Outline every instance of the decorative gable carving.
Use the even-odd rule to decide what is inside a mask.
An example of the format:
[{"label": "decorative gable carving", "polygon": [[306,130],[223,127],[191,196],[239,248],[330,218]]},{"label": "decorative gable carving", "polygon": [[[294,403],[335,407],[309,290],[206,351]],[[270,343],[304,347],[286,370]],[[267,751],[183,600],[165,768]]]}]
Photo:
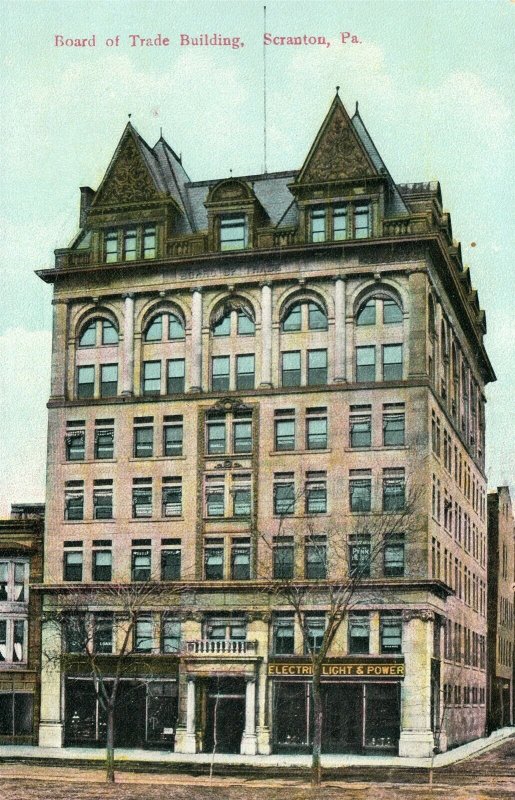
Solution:
[{"label": "decorative gable carving", "polygon": [[353,128],[350,120],[340,100],[336,97],[327,118],[321,128],[298,179],[297,183],[307,183],[324,182],[353,179],[378,175],[370,161]]},{"label": "decorative gable carving", "polygon": [[158,199],[159,194],[152,178],[137,145],[133,135],[130,132],[122,143],[118,152],[104,179],[103,184],[95,200],[95,205],[141,202]]}]

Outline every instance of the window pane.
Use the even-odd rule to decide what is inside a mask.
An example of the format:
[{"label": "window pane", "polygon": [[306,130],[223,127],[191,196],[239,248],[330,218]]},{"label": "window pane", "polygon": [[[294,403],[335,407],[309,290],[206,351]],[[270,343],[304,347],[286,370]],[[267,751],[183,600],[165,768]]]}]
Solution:
[{"label": "window pane", "polygon": [[112,519],[113,515],[113,500],[112,491],[98,490],[94,490],[93,495],[93,501],[94,519]]},{"label": "window pane", "polygon": [[231,554],[231,576],[233,580],[246,580],[250,579],[250,546],[233,546]]},{"label": "window pane", "polygon": [[327,510],[327,491],[325,482],[321,482],[319,483],[308,483],[306,486],[306,512],[312,514],[325,513]]},{"label": "window pane", "polygon": [[145,225],[143,232],[143,256],[145,259],[150,258],[154,258],[156,255],[156,227],[153,225]]},{"label": "window pane", "polygon": [[395,301],[384,299],[383,302],[383,321],[385,324],[398,323],[403,321],[403,317],[401,309]]},{"label": "window pane", "polygon": [[371,508],[371,481],[367,479],[362,480],[350,480],[350,507],[352,512],[368,512]]},{"label": "window pane", "polygon": [[94,366],[85,366],[77,368],[77,392],[78,398],[90,398],[94,396],[94,390],[95,368]]},{"label": "window pane", "polygon": [[295,423],[294,419],[286,419],[284,420],[276,420],[275,425],[275,442],[276,450],[295,450]]},{"label": "window pane", "polygon": [[234,508],[234,516],[244,516],[249,517],[251,513],[251,493],[250,488],[239,488],[234,490],[233,500]]},{"label": "window pane", "polygon": [[325,449],[327,446],[327,418],[317,418],[311,419],[307,418],[307,449]]},{"label": "window pane", "polygon": [[383,440],[385,446],[403,445],[405,440],[405,418],[403,414],[398,415],[384,416],[383,419]]},{"label": "window pane", "polygon": [[220,247],[222,251],[244,249],[246,245],[246,227],[244,215],[230,216],[222,217],[220,221]]},{"label": "window pane", "polygon": [[225,315],[218,320],[213,326],[213,336],[229,336],[231,332],[231,313],[229,310]]},{"label": "window pane", "polygon": [[224,422],[220,422],[216,423],[208,423],[208,453],[222,453],[226,452],[226,427]]},{"label": "window pane", "polygon": [[253,335],[255,332],[255,325],[254,321],[248,314],[243,311],[239,311],[237,315],[237,331],[239,335]]},{"label": "window pane", "polygon": [[293,654],[294,650],[294,624],[293,619],[289,618],[284,618],[274,620],[274,652],[278,655],[282,655]]},{"label": "window pane", "polygon": [[338,205],[334,207],[333,214],[333,238],[337,241],[347,238],[348,234],[348,215],[347,211],[348,211],[347,205]]},{"label": "window pane", "polygon": [[373,346],[356,347],[356,381],[375,381],[375,347]]},{"label": "window pane", "polygon": [[325,206],[311,209],[311,242],[322,242],[326,240],[326,211]]},{"label": "window pane", "polygon": [[184,325],[182,321],[179,317],[174,314],[169,314],[169,340],[183,339],[185,335]]},{"label": "window pane", "polygon": [[254,355],[238,355],[236,362],[236,389],[254,389]]},{"label": "window pane", "polygon": [[282,386],[300,386],[301,382],[300,356],[300,352],[296,351],[291,352],[286,352],[282,353]]},{"label": "window pane", "polygon": [[163,550],[161,554],[161,580],[180,580],[181,572],[181,550],[178,548],[175,549]]},{"label": "window pane", "polygon": [[293,544],[279,544],[274,547],[273,556],[273,575],[274,579],[289,579],[293,577],[294,565],[294,553]]},{"label": "window pane", "polygon": [[215,391],[222,391],[229,390],[229,366],[230,362],[228,356],[221,356],[212,358],[212,389]]},{"label": "window pane", "polygon": [[314,303],[308,303],[308,327],[312,330],[327,330],[328,323],[327,320],[327,316],[324,310]]},{"label": "window pane", "polygon": [[322,385],[327,383],[327,351],[325,350],[312,350],[308,351],[308,385]]},{"label": "window pane", "polygon": [[368,615],[351,615],[349,619],[349,653],[369,653],[369,619]]},{"label": "window pane", "polygon": [[395,345],[383,345],[383,380],[402,380],[402,346],[400,343]]},{"label": "window pane", "polygon": [[205,577],[209,580],[218,580],[223,579],[223,547],[218,547],[214,548],[206,548],[205,555]]},{"label": "window pane", "polygon": [[164,430],[164,455],[167,456],[182,455],[183,447],[183,427],[180,423],[176,425],[165,425]]},{"label": "window pane", "polygon": [[361,326],[368,325],[374,325],[376,322],[376,302],[373,298],[363,305],[358,313],[357,318],[357,325]]},{"label": "window pane", "polygon": [[95,450],[94,454],[96,459],[109,459],[113,458],[114,450],[114,429],[106,429],[104,430],[97,430],[95,433]]},{"label": "window pane", "polygon": [[136,245],[137,241],[135,228],[131,228],[124,231],[124,260],[128,261],[132,261],[136,259]]},{"label": "window pane", "polygon": [[362,417],[360,418],[351,418],[350,424],[351,442],[351,447],[371,447],[371,417]]},{"label": "window pane", "polygon": [[110,581],[112,576],[112,554],[110,550],[103,551],[93,551],[93,580],[98,581]]},{"label": "window pane", "polygon": [[355,225],[355,238],[365,238],[369,237],[371,232],[370,217],[370,208],[369,204],[363,204],[355,207],[354,217]]},{"label": "window pane", "polygon": [[225,499],[223,486],[218,487],[209,487],[207,491],[207,515],[210,517],[215,517],[224,516],[225,510]]},{"label": "window pane", "polygon": [[68,431],[66,435],[66,454],[67,460],[74,461],[84,460],[85,454],[85,435],[84,431],[76,431],[74,432]]},{"label": "window pane", "polygon": [[145,335],[145,341],[161,341],[162,337],[162,315],[158,315],[150,323],[147,328]]},{"label": "window pane", "polygon": [[136,518],[152,517],[152,488],[141,487],[143,488],[134,488],[132,497],[133,503],[133,517]]},{"label": "window pane", "polygon": [[327,557],[325,544],[319,543],[309,544],[306,547],[306,578],[311,579],[325,579],[327,571]]},{"label": "window pane", "polygon": [[183,393],[185,388],[185,359],[173,359],[168,362],[168,373],[167,390],[168,394]]},{"label": "window pane", "polygon": [[117,395],[118,379],[118,367],[115,363],[111,365],[101,365],[101,376],[100,393],[101,397],[109,397]]},{"label": "window pane", "polygon": [[282,330],[286,332],[291,331],[299,331],[301,328],[301,304],[296,304],[291,307],[283,319],[282,324]]},{"label": "window pane", "polygon": [[153,648],[153,624],[151,619],[147,620],[141,620],[141,619],[136,622],[135,637],[135,650],[138,652],[151,652]]},{"label": "window pane", "polygon": [[393,618],[383,617],[381,620],[381,626],[380,630],[381,634],[381,653],[402,653],[402,620],[399,618]]},{"label": "window pane", "polygon": [[96,340],[97,320],[93,320],[87,324],[87,326],[83,329],[79,339],[79,347],[87,347],[96,345]]},{"label": "window pane", "polygon": [[277,483],[274,487],[274,513],[280,515],[293,514],[295,506],[294,485],[293,483]]},{"label": "window pane", "polygon": [[133,551],[132,556],[132,580],[136,582],[142,582],[150,580],[151,574],[151,555],[149,550],[143,550],[139,551]]},{"label": "window pane", "polygon": [[163,620],[163,653],[175,653],[180,651],[181,637],[181,625],[179,621],[175,620]]},{"label": "window pane", "polygon": [[152,425],[147,427],[136,427],[134,430],[134,456],[141,458],[148,458],[153,456],[153,429]]},{"label": "window pane", "polygon": [[113,323],[108,320],[102,320],[102,344],[106,345],[111,344],[118,344],[118,333]]},{"label": "window pane", "polygon": [[82,581],[82,571],[83,559],[82,552],[64,552],[64,572],[63,579],[66,581]]},{"label": "window pane", "polygon": [[235,422],[233,426],[233,449],[235,453],[247,453],[252,451],[252,427],[251,422]]},{"label": "window pane", "polygon": [[105,236],[105,258],[107,263],[114,262],[118,261],[118,235],[117,231],[108,231]]},{"label": "window pane", "polygon": [[162,494],[162,515],[168,517],[181,516],[182,512],[182,485],[178,484],[177,485],[168,487],[163,487]]},{"label": "window pane", "polygon": [[161,385],[161,361],[148,361],[143,363],[143,395],[157,395],[160,393]]},{"label": "window pane", "polygon": [[384,572],[385,576],[389,577],[404,576],[404,544],[401,542],[391,542],[393,543],[386,544],[384,550]]}]

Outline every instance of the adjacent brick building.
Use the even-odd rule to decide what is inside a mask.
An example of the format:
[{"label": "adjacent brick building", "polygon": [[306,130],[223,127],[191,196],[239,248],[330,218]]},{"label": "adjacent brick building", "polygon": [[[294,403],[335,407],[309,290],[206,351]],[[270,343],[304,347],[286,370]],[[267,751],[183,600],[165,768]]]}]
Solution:
[{"label": "adjacent brick building", "polygon": [[[404,501],[406,485],[422,488],[416,521],[385,548],[360,587],[359,612],[347,616],[332,646],[324,681],[325,751],[393,752],[417,757],[484,734],[486,706],[486,484],[484,472],[484,385],[495,378],[483,344],[486,323],[436,182],[395,184],[357,110],[351,120],[337,95],[300,170],[191,182],[178,156],[162,138],[151,148],[128,123],[100,187],[81,189],[80,229],[69,248],[56,251],[55,267],[38,272],[55,290],[48,456],[45,603],[76,588],[154,579],[171,587],[184,580],[183,595],[171,591],[166,616],[150,603],[135,632],[134,650],[148,657],[149,671],[132,695],[131,726],[117,726],[118,744],[173,744],[180,753],[212,749],[215,723],[219,750],[244,753],[303,752],[311,745],[311,695],[298,628],[288,607],[274,607],[261,567],[268,562],[268,579],[294,579],[321,588],[309,618],[313,637],[324,623],[324,585],[369,552],[371,533],[349,543],[348,559],[334,561],[330,528],[354,525],[356,515],[374,517]],[[59,675],[43,669],[40,744],[60,746],[102,740],[99,712],[85,675]],[[105,631],[110,608],[91,607],[91,619]],[[154,714],[156,696],[169,698]],[[286,518],[288,537],[277,535]]]}]

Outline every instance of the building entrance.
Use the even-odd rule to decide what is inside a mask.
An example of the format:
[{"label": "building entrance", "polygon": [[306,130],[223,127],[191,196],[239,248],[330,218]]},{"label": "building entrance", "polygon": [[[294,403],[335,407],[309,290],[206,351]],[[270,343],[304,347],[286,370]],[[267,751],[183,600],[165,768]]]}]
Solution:
[{"label": "building entrance", "polygon": [[208,752],[231,753],[239,753],[244,730],[245,714],[245,683],[243,678],[212,678],[207,682],[206,691],[206,716],[204,743],[204,751]]}]

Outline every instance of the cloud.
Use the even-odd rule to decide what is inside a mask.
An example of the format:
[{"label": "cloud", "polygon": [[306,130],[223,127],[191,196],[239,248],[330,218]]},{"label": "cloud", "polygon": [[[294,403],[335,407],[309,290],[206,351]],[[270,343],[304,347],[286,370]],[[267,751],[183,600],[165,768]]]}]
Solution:
[{"label": "cloud", "polygon": [[2,412],[0,416],[0,440],[2,444],[0,483],[0,516],[8,516],[11,502],[38,502],[44,499],[47,412],[45,404],[49,394],[50,373],[51,333],[46,331],[30,331],[19,327],[9,329],[0,338],[0,396],[2,400]]}]

